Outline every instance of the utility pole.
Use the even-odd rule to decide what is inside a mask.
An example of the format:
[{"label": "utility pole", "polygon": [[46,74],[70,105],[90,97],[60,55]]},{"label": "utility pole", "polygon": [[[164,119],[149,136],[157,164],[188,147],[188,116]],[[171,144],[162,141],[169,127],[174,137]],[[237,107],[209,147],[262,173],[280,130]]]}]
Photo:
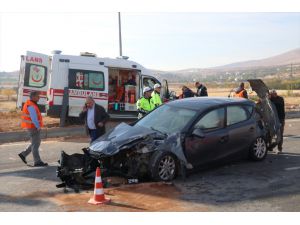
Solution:
[{"label": "utility pole", "polygon": [[292,66],[292,62],[291,65],[291,70],[290,77],[293,77],[293,73],[292,68],[293,70]]},{"label": "utility pole", "polygon": [[120,57],[122,57],[122,44],[121,29],[121,17],[120,12],[118,12],[119,26],[119,45]]}]

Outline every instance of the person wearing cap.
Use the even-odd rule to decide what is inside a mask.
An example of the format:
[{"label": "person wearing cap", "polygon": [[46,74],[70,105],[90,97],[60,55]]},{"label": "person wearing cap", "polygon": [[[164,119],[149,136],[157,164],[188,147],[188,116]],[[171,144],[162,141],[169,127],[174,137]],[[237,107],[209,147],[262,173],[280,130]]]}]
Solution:
[{"label": "person wearing cap", "polygon": [[282,153],[283,137],[285,122],[285,105],[283,97],[279,96],[276,91],[274,89],[270,91],[270,99],[271,101],[274,105],[276,109],[281,126],[280,128],[281,140],[278,145],[278,153]]},{"label": "person wearing cap", "polygon": [[199,82],[195,82],[195,86],[197,90],[195,95],[198,97],[203,97],[208,96],[207,90],[206,86],[205,86]]},{"label": "person wearing cap", "polygon": [[39,100],[39,92],[37,91],[32,91],[30,94],[30,99],[26,101],[23,107],[21,117],[21,127],[27,130],[28,133],[31,141],[31,143],[26,149],[26,150],[18,154],[18,155],[25,164],[27,164],[26,158],[32,151],[34,163],[33,166],[36,167],[47,166],[48,164],[43,162],[40,157],[39,152],[39,148],[41,141],[40,135],[41,129],[42,126],[43,128],[43,120],[39,109],[37,103]]},{"label": "person wearing cap", "polygon": [[239,86],[235,92],[235,97],[245,98],[248,99],[248,95],[247,92],[244,87],[244,83],[242,81]]},{"label": "person wearing cap", "polygon": [[138,112],[139,112],[138,117],[138,119],[142,118],[144,116],[155,108],[155,106],[151,97],[151,93],[152,89],[149,87],[145,87],[143,90],[143,94],[144,96],[139,99],[136,104]]},{"label": "person wearing cap", "polygon": [[160,83],[159,85],[158,83],[154,85],[154,89],[151,95],[152,100],[155,107],[157,107],[162,104],[162,101],[160,95],[161,88]]}]

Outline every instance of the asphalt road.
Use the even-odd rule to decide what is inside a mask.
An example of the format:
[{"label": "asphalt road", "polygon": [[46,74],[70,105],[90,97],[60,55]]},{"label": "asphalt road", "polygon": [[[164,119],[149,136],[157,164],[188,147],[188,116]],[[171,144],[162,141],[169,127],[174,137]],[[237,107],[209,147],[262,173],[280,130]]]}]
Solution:
[{"label": "asphalt road", "polygon": [[[161,184],[158,190],[176,191],[176,195],[164,196],[163,202],[174,201],[174,205],[166,203],[164,207],[157,205],[159,211],[232,211],[300,211],[300,119],[286,120],[283,154],[278,155],[271,151],[264,162],[254,162],[243,160],[226,165],[192,174],[185,180],[178,178],[171,184]],[[88,145],[88,138],[76,138],[74,139],[55,139],[43,141],[40,150],[41,158],[50,164],[48,168],[37,168],[29,167],[22,163],[17,154],[24,149],[27,143],[21,142],[4,144],[0,145],[0,211],[88,211],[93,209],[84,207],[80,205],[76,208],[66,207],[62,202],[62,197],[56,199],[56,196],[68,196],[70,201],[76,200],[77,196],[86,198],[83,194],[77,194],[71,195],[65,194],[54,186],[60,181],[56,178],[55,172],[61,149],[68,153],[80,153],[82,148]],[[125,202],[120,197],[118,205],[111,206],[104,211],[128,211],[128,207],[131,203],[130,199],[126,199],[126,208],[118,207]],[[129,211],[147,211],[147,204],[142,206],[139,200]],[[137,195],[145,186],[133,185],[129,187],[134,190],[131,196]],[[154,198],[157,204],[157,196],[147,194],[147,202]],[[154,207],[149,207],[148,211],[156,211]],[[116,198],[118,194],[118,187],[114,193]],[[153,183],[149,183],[148,187],[153,187]],[[32,162],[31,155],[27,161]],[[173,206],[179,204],[179,209]],[[168,188],[162,185],[169,185]],[[91,195],[91,191],[86,194]]]}]

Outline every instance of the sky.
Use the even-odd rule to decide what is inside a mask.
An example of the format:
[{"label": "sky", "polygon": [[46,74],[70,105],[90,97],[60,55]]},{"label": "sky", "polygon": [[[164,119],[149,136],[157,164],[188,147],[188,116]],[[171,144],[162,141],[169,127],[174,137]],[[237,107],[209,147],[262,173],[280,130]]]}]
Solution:
[{"label": "sky", "polygon": [[[300,47],[300,13],[285,12],[281,13],[235,13],[223,12],[219,13],[197,12],[147,12],[143,13],[131,12],[121,12],[123,55],[129,56],[129,59],[137,62],[150,69],[167,70],[177,70],[191,68],[204,68],[223,65],[236,62],[269,57]],[[110,57],[114,58],[119,56],[118,21],[118,12],[57,12],[0,12],[0,71],[13,71],[19,69],[20,55],[25,54],[27,50],[51,55],[52,50],[62,50],[63,54],[79,55],[80,52],[86,51],[95,53],[100,57]]]}]

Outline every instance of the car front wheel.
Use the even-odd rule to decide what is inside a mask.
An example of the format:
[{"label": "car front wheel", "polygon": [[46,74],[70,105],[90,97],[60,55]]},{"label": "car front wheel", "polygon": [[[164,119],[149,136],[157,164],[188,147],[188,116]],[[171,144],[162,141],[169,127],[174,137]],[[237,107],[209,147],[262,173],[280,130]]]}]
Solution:
[{"label": "car front wheel", "polygon": [[264,138],[260,137],[257,137],[250,149],[249,155],[251,159],[255,160],[256,161],[260,161],[264,159],[266,157],[267,153],[267,146]]},{"label": "car front wheel", "polygon": [[151,161],[150,166],[151,175],[154,180],[163,181],[168,181],[172,180],[176,177],[177,171],[177,162],[176,157],[172,154],[168,152],[165,152],[159,151],[153,154]]}]

